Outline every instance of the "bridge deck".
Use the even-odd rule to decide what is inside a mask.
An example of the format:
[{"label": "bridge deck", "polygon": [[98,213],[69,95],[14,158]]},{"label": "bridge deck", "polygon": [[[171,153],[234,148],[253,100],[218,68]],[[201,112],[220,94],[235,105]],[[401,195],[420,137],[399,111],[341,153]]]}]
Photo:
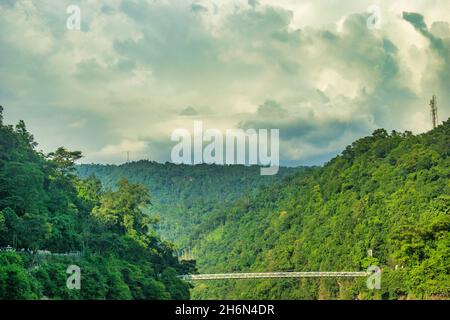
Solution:
[{"label": "bridge deck", "polygon": [[266,272],[262,273],[234,273],[212,274],[184,275],[180,276],[181,279],[188,281],[217,280],[232,279],[251,279],[274,278],[304,278],[327,277],[364,277],[370,275],[366,272]]}]

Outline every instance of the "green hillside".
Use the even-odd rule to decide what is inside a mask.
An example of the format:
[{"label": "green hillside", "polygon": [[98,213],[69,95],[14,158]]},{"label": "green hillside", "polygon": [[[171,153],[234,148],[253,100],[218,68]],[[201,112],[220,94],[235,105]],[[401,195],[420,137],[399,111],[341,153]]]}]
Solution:
[{"label": "green hillside", "polygon": [[[152,229],[152,222],[141,210],[149,204],[148,190],[144,186],[132,184],[125,180],[118,181],[115,191],[103,191],[100,181],[93,179],[81,180],[74,175],[74,161],[81,157],[81,153],[59,148],[56,152],[46,155],[36,151],[36,143],[22,121],[15,127],[3,124],[2,111],[0,106],[0,300],[23,299],[189,299],[189,287],[176,276],[188,272],[186,265],[178,263],[171,244],[161,241]],[[66,286],[69,275],[66,271],[73,265],[80,268],[81,276],[80,289]]]},{"label": "green hillside", "polygon": [[380,128],[371,136],[358,140],[323,167],[290,169],[284,168],[278,176],[260,177],[258,167],[201,165],[188,166],[141,161],[118,166],[84,165],[77,167],[78,174],[84,177],[95,175],[108,187],[114,188],[114,182],[123,177],[146,185],[151,189],[153,205],[150,214],[161,218],[160,233],[165,237],[176,241],[179,246],[193,246],[198,268],[202,272],[267,271],[352,271],[366,270],[369,265],[379,265],[383,270],[381,291],[368,291],[364,280],[247,280],[199,283],[193,291],[193,297],[203,299],[220,298],[297,299],[338,298],[353,299],[381,298],[390,299],[417,298],[448,298],[450,294],[449,181],[450,125],[448,121],[436,129],[421,135],[393,132],[389,134]]},{"label": "green hillside", "polygon": [[[372,264],[383,268],[381,290],[368,291],[364,280],[242,280],[200,283],[194,290],[193,298],[310,299],[359,299],[450,298],[450,120],[426,134],[418,135],[377,130],[371,136],[358,140],[324,166],[269,187],[259,194],[241,199],[232,207],[215,216],[222,224],[205,223],[204,227],[210,229],[197,244],[197,261],[201,272],[264,271],[353,271],[364,270]],[[372,258],[367,254],[372,249]]]},{"label": "green hillside", "polygon": [[[204,273],[251,271],[361,271],[372,265],[380,266],[383,272],[381,290],[368,290],[364,279],[317,279],[236,280],[198,283],[191,291],[192,298],[207,299],[363,299],[450,298],[450,119],[432,131],[420,135],[376,130],[372,136],[359,139],[322,167],[281,168],[276,176],[260,176],[259,167],[202,165],[190,166],[141,161],[119,165],[74,165],[82,153],[61,148],[47,155],[36,150],[37,145],[22,121],[16,126],[4,125],[0,111],[0,299],[186,299],[190,297],[189,286],[176,276],[194,271],[191,263],[179,263],[171,239],[179,248],[192,246],[199,271]],[[71,265],[79,266],[82,273],[81,291],[66,288],[67,269]]]},{"label": "green hillside", "polygon": [[163,164],[149,161],[138,161],[121,165],[80,165],[76,167],[78,175],[83,178],[94,176],[101,180],[106,188],[114,188],[117,181],[124,177],[135,183],[143,184],[150,189],[153,205],[149,208],[148,213],[159,220],[158,229],[163,238],[173,241],[180,247],[192,246],[194,241],[204,230],[198,226],[209,217],[214,216],[224,208],[231,207],[236,200],[246,194],[256,194],[261,187],[270,185],[296,173],[310,170],[306,168],[288,168],[282,167],[276,176],[260,176],[260,167],[239,165],[225,166],[201,164],[193,166],[168,163]]}]

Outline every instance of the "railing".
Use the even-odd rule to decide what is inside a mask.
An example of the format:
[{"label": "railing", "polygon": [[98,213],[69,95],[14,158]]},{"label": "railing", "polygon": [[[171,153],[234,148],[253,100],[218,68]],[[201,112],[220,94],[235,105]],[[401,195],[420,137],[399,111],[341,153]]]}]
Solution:
[{"label": "railing", "polygon": [[51,251],[45,250],[34,250],[27,248],[19,248],[17,249],[10,246],[6,246],[8,247],[0,247],[0,252],[8,252],[25,253],[33,255],[46,256],[74,257],[78,257],[82,256],[82,252],[78,251],[74,251],[63,253],[52,253]]}]

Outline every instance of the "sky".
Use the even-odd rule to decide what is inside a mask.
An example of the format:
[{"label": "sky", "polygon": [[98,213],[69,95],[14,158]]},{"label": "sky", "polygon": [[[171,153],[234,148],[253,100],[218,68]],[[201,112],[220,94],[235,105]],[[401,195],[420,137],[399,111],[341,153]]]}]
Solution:
[{"label": "sky", "polygon": [[[316,0],[312,1],[276,0],[111,0],[107,1],[77,0],[0,0],[0,105],[5,106],[5,121],[11,123],[23,119],[45,153],[60,146],[83,151],[85,163],[124,163],[129,152],[131,160],[148,159],[161,162],[170,161],[170,152],[175,143],[170,140],[171,133],[178,128],[193,130],[194,120],[202,120],[204,128],[216,128],[223,131],[234,128],[280,129],[280,162],[285,165],[315,165],[327,162],[355,140],[370,134],[377,128],[418,133],[432,129],[428,104],[432,94],[438,96],[439,122],[450,117],[450,0],[347,0]],[[69,5],[78,5],[81,13],[81,30],[68,30],[66,22],[70,15],[66,11]],[[375,13],[380,20],[373,20]]]}]

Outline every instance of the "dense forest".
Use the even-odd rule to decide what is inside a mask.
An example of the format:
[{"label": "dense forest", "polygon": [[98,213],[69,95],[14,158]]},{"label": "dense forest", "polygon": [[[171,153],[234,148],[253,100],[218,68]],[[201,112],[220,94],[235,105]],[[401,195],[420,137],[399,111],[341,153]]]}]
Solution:
[{"label": "dense forest", "polygon": [[[15,126],[3,124],[2,110],[0,106],[0,299],[189,299],[189,285],[178,279],[177,275],[192,271],[190,266],[179,262],[171,244],[161,240],[153,230],[154,221],[143,211],[152,203],[147,187],[121,179],[117,181],[114,190],[107,190],[95,178],[81,179],[74,174],[74,162],[82,157],[81,151],[69,151],[62,147],[48,155],[36,150],[37,144],[22,120]],[[79,267],[81,274],[80,289],[67,287],[67,280],[70,275],[66,270],[73,265]]]},{"label": "dense forest", "polygon": [[[234,207],[222,211],[222,216],[214,216],[203,224],[205,234],[197,243],[199,270],[208,272],[243,271],[353,271],[366,270],[371,264],[382,268],[381,290],[369,291],[364,280],[264,280],[208,282],[197,285],[193,293],[194,298],[354,299],[417,299],[450,299],[450,120],[425,134],[397,133],[378,129],[372,135],[356,141],[323,167],[299,174],[281,183],[270,186],[257,195],[241,198]],[[225,222],[217,225],[217,219]]]},{"label": "dense forest", "polygon": [[[190,297],[201,299],[380,299],[449,299],[450,292],[450,120],[424,134],[389,132],[379,128],[370,136],[355,141],[339,155],[321,167],[282,168],[276,176],[259,176],[259,167],[202,165],[191,166],[141,161],[119,165],[75,165],[83,154],[62,147],[48,154],[37,151],[37,144],[21,120],[16,126],[4,125],[0,108],[0,299],[186,299]],[[295,279],[235,280],[197,283],[193,289],[176,276],[197,271],[192,263],[178,261],[176,249],[192,246],[199,272],[278,271],[365,271],[371,264],[382,268],[381,290],[367,290],[365,279]],[[70,290],[66,285],[69,265],[79,265],[82,275],[81,290]]]},{"label": "dense forest", "polygon": [[226,166],[202,164],[197,166],[168,163],[164,164],[143,160],[119,165],[76,165],[77,175],[83,178],[95,177],[101,180],[106,189],[114,189],[117,181],[124,177],[134,183],[142,184],[149,188],[152,195],[152,206],[148,208],[147,213],[159,223],[155,226],[157,231],[164,239],[172,241],[181,249],[193,246],[195,241],[203,231],[202,223],[206,218],[217,215],[225,208],[232,207],[235,202],[244,195],[256,195],[262,187],[270,185],[296,173],[311,170],[305,167],[291,168],[281,167],[277,175],[269,176],[260,176],[260,166],[230,165]]},{"label": "dense forest", "polygon": [[365,271],[371,264],[382,268],[382,290],[368,291],[365,278],[357,280],[348,279],[304,280],[281,279],[271,280],[237,280],[198,283],[192,292],[194,298],[205,299],[219,298],[280,299],[392,299],[425,298],[439,299],[450,297],[450,150],[450,120],[428,133],[414,136],[411,132],[397,133],[378,129],[372,135],[354,142],[339,155],[321,167],[281,171],[281,175],[267,183],[261,183],[255,169],[240,167],[197,166],[193,167],[141,162],[115,166],[88,165],[77,168],[82,176],[96,175],[110,187],[122,176],[149,185],[160,198],[159,210],[163,224],[179,226],[162,232],[163,236],[168,236],[182,244],[193,245],[199,271],[207,273],[246,271]]}]

